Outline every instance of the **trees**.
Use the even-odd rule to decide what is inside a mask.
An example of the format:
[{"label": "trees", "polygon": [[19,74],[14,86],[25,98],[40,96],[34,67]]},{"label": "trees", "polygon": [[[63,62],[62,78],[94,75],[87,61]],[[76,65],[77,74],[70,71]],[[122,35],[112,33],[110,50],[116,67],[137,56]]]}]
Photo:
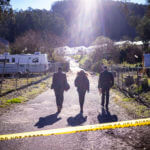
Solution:
[{"label": "trees", "polygon": [[123,44],[125,45],[121,45],[123,46],[119,48],[120,54],[119,53],[120,57],[120,63],[126,62],[132,64],[133,64],[137,63],[142,62],[142,54],[143,56],[142,52],[142,48],[141,48],[138,46],[130,44]]},{"label": "trees", "polygon": [[150,19],[150,0],[148,0],[148,6],[149,4],[147,12],[147,15]]},{"label": "trees", "polygon": [[[29,9],[25,11],[14,12],[14,24],[12,24],[12,28],[13,34],[9,35],[9,38],[10,42],[14,42],[15,38],[16,38],[21,35],[30,30],[39,31],[41,31],[50,32],[59,36],[62,36],[64,33],[66,29],[66,26],[63,18],[60,18],[57,14],[53,14],[52,12],[46,10],[42,10],[36,9],[36,10],[29,8],[31,9]],[[12,40],[10,39],[11,35],[13,37]]]},{"label": "trees", "polygon": [[0,0],[0,5],[4,6],[5,5],[9,5],[10,0]]},{"label": "trees", "polygon": [[136,29],[137,29],[137,31],[140,37],[143,42],[144,46],[144,50],[147,54],[149,52],[148,48],[150,39],[150,18],[146,16],[144,16],[141,20]]},{"label": "trees", "polygon": [[[135,28],[131,27],[127,22],[126,17],[125,19],[125,14],[120,7],[123,3],[122,2],[108,1],[103,0],[103,1],[96,0],[97,2],[97,6],[95,9],[96,14],[92,12],[89,14],[91,15],[89,19],[85,19],[88,21],[90,20],[90,25],[84,24],[85,16],[81,17],[81,22],[77,23],[78,19],[75,19],[80,15],[80,11],[82,11],[82,8],[78,8],[80,0],[66,0],[55,2],[50,11],[44,10],[34,9],[30,8],[24,11],[23,10],[17,11],[13,11],[9,4],[9,0],[3,0],[4,4],[3,10],[1,6],[1,11],[4,13],[0,13],[0,37],[5,39],[12,43],[16,41],[26,33],[31,30],[36,32],[49,33],[53,35],[59,36],[61,38],[63,37],[68,38],[68,45],[71,46],[84,45],[89,46],[92,42],[97,36],[103,36],[108,37],[113,40],[120,40],[123,36],[124,38],[128,37],[132,39],[137,36],[135,33]],[[136,17],[140,19],[145,13],[146,6],[129,3],[127,3],[129,10],[133,10],[133,15],[138,16]]]},{"label": "trees", "polygon": [[144,52],[146,53],[150,53],[149,45],[150,37],[150,0],[148,0],[149,7],[148,5],[147,12],[146,11],[145,15],[140,21],[136,28],[137,31],[140,37],[143,42],[144,48]]},{"label": "trees", "polygon": [[14,23],[15,19],[14,18],[14,13],[12,8],[10,4],[10,0],[0,0],[0,37],[1,37],[9,41],[10,42],[14,40],[13,36],[14,32],[13,34],[14,30],[13,30],[14,28]]},{"label": "trees", "polygon": [[61,46],[64,46],[66,41],[65,42],[65,38],[62,38],[56,35],[49,32],[41,31],[37,31],[29,30],[22,35],[16,38],[15,42],[12,44],[11,45],[12,52],[13,54],[28,53],[33,53],[37,51],[39,51],[43,53],[47,53],[49,57],[49,59],[52,59],[52,55],[54,48]]},{"label": "trees", "polygon": [[3,11],[7,9],[8,7],[9,5],[10,7],[10,0],[0,0],[0,7],[1,11]]},{"label": "trees", "polygon": [[112,40],[107,37],[103,36],[98,36],[94,42],[93,41],[93,45],[101,45],[105,44],[112,45],[113,44]]},{"label": "trees", "polygon": [[84,63],[83,67],[85,67],[85,69],[90,69],[90,70],[98,72],[101,71],[102,67],[102,66],[104,63],[108,63],[110,66],[112,62],[116,63],[119,62],[119,54],[120,54],[113,41],[107,37],[102,36],[98,36],[100,37],[97,37],[95,41],[93,43],[93,52],[91,52]]},{"label": "trees", "polygon": [[[134,39],[137,35],[134,27],[129,24],[126,17],[126,13],[127,12],[123,11],[122,6],[125,6],[123,2],[114,1],[110,0],[109,1],[103,0],[97,0],[93,1],[96,2],[96,6],[91,13],[91,17],[89,14],[89,21],[91,24],[90,28],[88,28],[88,24],[88,23],[84,25],[83,29],[82,27],[86,16],[86,12],[80,20],[77,20],[77,17],[81,15],[82,8],[83,7],[78,4],[80,4],[79,0],[63,0],[65,1],[60,1],[55,3],[52,7],[52,11],[58,14],[62,17],[64,18],[69,30],[68,29],[68,34],[70,39],[70,43],[68,43],[72,46],[77,45],[90,45],[93,40],[94,39],[98,36],[104,36],[108,37],[113,40],[120,40],[123,36],[127,36],[131,39]],[[129,11],[129,15],[136,16],[137,21],[143,17],[146,10],[146,6],[130,3],[126,3],[126,5]],[[77,21],[81,21],[80,23],[77,23]],[[87,30],[85,29],[87,28],[89,29]],[[69,36],[72,35],[72,37]]]},{"label": "trees", "polygon": [[[129,24],[132,24],[130,25],[136,28],[136,33],[138,34],[137,38],[138,36],[138,40],[142,40],[143,42],[144,51],[142,52],[146,53],[150,52],[148,46],[149,48],[150,34],[150,5],[148,6],[149,5],[145,5],[146,7],[146,9],[143,16],[135,16],[133,12],[130,12],[130,14],[127,14],[127,16]],[[148,4],[150,4],[150,0],[147,0]]]},{"label": "trees", "polygon": [[93,45],[97,45],[97,48],[96,48],[94,53],[96,53],[92,56],[94,56],[93,60],[97,60],[98,61],[99,59],[103,59],[112,60],[115,62],[119,61],[118,60],[118,55],[119,57],[117,50],[117,48],[115,46],[113,41],[107,37],[102,36],[98,36],[100,37],[97,37],[95,41],[94,40]]},{"label": "trees", "polygon": [[[81,19],[81,23],[77,23],[77,16],[80,16],[80,11],[82,11],[82,8],[79,9],[80,0],[66,0],[55,2],[52,7],[51,11],[35,9],[30,8],[24,11],[22,10],[16,12],[12,10],[8,0],[2,0],[5,1],[5,5],[3,5],[5,9],[5,13],[0,14],[0,28],[0,37],[2,37],[10,42],[14,42],[17,37],[30,30],[39,31],[43,31],[50,32],[57,35],[57,36],[61,36],[65,35],[70,41],[68,44],[71,46],[80,45],[85,45],[89,46],[92,42],[97,36],[106,36],[114,40],[120,40],[123,36],[127,36],[132,39],[136,37],[135,28],[131,27],[127,22],[125,17],[125,13],[120,6],[124,4],[122,2],[108,1],[110,2],[104,0],[100,2],[99,0],[95,0],[97,3],[95,13],[91,12],[91,15],[89,19],[91,24],[90,28],[87,24],[83,25],[84,19],[85,21],[84,14]],[[140,18],[145,14],[146,6],[129,3],[127,3],[127,7],[135,13],[132,14],[138,17],[136,18]]]},{"label": "trees", "polygon": [[6,47],[6,44],[0,41],[0,54],[2,54],[7,51],[8,53],[9,50],[7,45]]},{"label": "trees", "polygon": [[3,3],[5,7],[2,8],[4,9],[0,9],[3,13],[0,13],[0,37],[1,37],[7,40],[11,43],[11,53],[32,53],[36,51],[40,51],[44,53],[48,53],[50,58],[52,57],[53,50],[54,48],[59,46],[63,46],[66,41],[66,37],[64,37],[64,35],[66,31],[66,24],[63,18],[56,14],[51,11],[35,9],[30,8],[24,11],[21,10],[16,12],[11,9],[6,9],[6,6],[9,6],[9,3]]}]

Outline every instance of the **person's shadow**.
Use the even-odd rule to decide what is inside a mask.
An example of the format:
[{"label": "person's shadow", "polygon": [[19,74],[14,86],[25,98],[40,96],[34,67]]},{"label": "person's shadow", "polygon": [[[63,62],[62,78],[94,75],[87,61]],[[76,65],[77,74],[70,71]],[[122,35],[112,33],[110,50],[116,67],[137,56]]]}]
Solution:
[{"label": "person's shadow", "polygon": [[117,122],[118,121],[118,117],[115,115],[111,115],[109,111],[110,110],[105,110],[102,106],[102,109],[101,114],[100,114],[97,116],[99,123],[104,123],[113,122]]},{"label": "person's shadow", "polygon": [[86,123],[87,117],[87,116],[84,117],[82,113],[77,114],[75,117],[70,117],[67,119],[68,125],[73,126],[77,126],[83,124],[85,121]]},{"label": "person's shadow", "polygon": [[34,126],[37,126],[37,128],[43,128],[44,126],[51,125],[55,123],[61,119],[60,116],[58,119],[58,113],[59,115],[58,111],[57,113],[49,115],[49,116],[44,117],[40,117],[39,120]]}]

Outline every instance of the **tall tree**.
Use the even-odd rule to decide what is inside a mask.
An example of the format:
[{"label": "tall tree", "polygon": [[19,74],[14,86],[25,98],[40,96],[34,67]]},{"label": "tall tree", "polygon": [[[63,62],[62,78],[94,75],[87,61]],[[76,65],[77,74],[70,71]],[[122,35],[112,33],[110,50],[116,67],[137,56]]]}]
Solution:
[{"label": "tall tree", "polygon": [[5,7],[10,5],[10,0],[0,0],[0,7],[4,8]]},{"label": "tall tree", "polygon": [[144,50],[147,54],[149,52],[148,48],[150,39],[150,18],[149,18],[146,16],[144,16],[141,20],[137,27],[137,32],[138,32],[140,37],[143,42],[144,46]]},{"label": "tall tree", "polygon": [[6,39],[10,41],[9,39],[11,39],[11,37],[10,37],[12,32],[13,32],[12,28],[13,26],[13,22],[12,24],[13,20],[13,12],[12,8],[10,4],[10,0],[0,0],[0,37],[2,37]]},{"label": "tall tree", "polygon": [[54,48],[64,46],[66,43],[65,38],[58,36],[49,32],[43,31],[37,31],[29,30],[22,35],[16,38],[15,43],[11,44],[12,52],[13,54],[28,53],[33,53],[37,51],[39,51],[43,53],[47,53],[49,55],[49,59],[50,57],[51,59]]},{"label": "tall tree", "polygon": [[143,42],[144,46],[144,52],[146,53],[150,53],[149,45],[150,37],[150,0],[147,0],[147,1],[149,5],[147,6],[147,10],[144,17],[142,18],[136,28],[138,33],[140,37]]}]

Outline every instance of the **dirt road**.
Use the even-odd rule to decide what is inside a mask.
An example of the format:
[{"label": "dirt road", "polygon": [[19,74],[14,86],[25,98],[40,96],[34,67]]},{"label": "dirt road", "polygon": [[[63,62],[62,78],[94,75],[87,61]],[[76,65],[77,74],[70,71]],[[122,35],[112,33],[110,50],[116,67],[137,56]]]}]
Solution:
[{"label": "dirt road", "polygon": [[[78,97],[76,89],[74,86],[74,80],[76,76],[76,73],[79,69],[76,63],[72,62],[71,71],[67,75],[68,81],[71,87],[71,89],[67,92],[65,92],[65,98],[62,111],[58,116],[56,113],[56,107],[54,93],[53,91],[49,89],[34,99],[24,104],[17,105],[14,109],[7,112],[0,116],[0,134],[5,134],[22,132],[42,130],[59,128],[71,126],[84,125],[94,124],[101,123],[124,120],[133,119],[127,115],[126,111],[119,106],[114,103],[113,98],[115,93],[111,92],[111,95],[109,109],[109,114],[102,110],[100,104],[100,96],[97,90],[97,85],[98,77],[94,75],[88,75],[90,82],[90,93],[87,93],[86,96],[83,117],[80,113]],[[41,137],[21,139],[16,140],[4,141],[0,141],[0,150],[107,150],[111,149],[126,150],[142,149],[145,150],[150,148],[150,132],[149,127],[145,126],[146,127],[139,127],[110,130],[97,131],[93,132],[75,133],[77,134],[60,135],[45,137]]]}]

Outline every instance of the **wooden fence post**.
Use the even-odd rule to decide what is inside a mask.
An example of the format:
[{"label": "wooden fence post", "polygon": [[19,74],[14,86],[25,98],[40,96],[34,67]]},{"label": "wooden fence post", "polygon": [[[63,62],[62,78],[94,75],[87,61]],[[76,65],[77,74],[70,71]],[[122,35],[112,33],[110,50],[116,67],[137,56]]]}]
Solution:
[{"label": "wooden fence post", "polygon": [[124,80],[123,75],[123,69],[122,67],[122,72],[121,76],[122,80],[121,78],[122,82],[121,85],[123,90],[123,78]]},{"label": "wooden fence post", "polygon": [[138,92],[138,100],[139,98],[139,68],[137,68],[137,83],[138,89],[137,94]]},{"label": "wooden fence post", "polygon": [[19,59],[17,65],[17,70],[16,83],[16,90],[18,87],[18,82],[19,70],[18,72],[19,68]]}]

